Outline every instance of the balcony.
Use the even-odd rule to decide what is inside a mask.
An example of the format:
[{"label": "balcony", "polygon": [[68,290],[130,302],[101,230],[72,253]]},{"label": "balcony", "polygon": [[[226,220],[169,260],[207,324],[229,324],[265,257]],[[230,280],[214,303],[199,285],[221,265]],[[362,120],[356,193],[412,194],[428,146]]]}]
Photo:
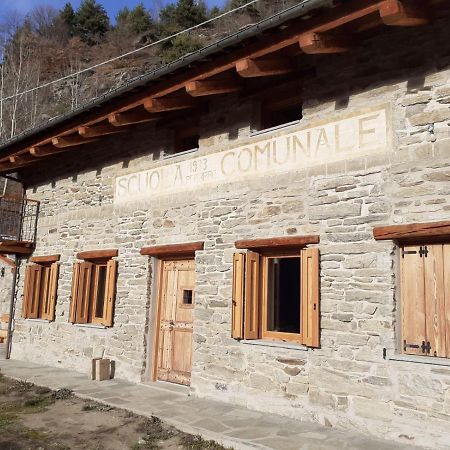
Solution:
[{"label": "balcony", "polygon": [[0,196],[0,254],[7,254],[30,255],[33,251],[35,246],[37,226],[37,221],[39,209],[39,202],[25,198],[9,196]]}]

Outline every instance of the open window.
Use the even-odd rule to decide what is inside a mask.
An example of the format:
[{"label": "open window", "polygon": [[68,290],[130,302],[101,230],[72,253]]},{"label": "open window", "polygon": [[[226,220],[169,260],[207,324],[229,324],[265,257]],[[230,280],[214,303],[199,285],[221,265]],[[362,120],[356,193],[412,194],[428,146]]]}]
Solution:
[{"label": "open window", "polygon": [[117,271],[118,261],[112,258],[117,255],[117,250],[105,251],[82,252],[77,255],[78,259],[83,259],[83,261],[74,263],[72,286],[72,290],[69,322],[79,324],[95,324],[109,327],[113,325],[113,319]]},{"label": "open window", "polygon": [[276,99],[274,98],[266,98],[261,101],[261,117],[259,131],[284,126],[298,122],[303,118],[302,107],[302,100],[299,96],[293,95],[287,96]]},{"label": "open window", "polygon": [[29,319],[42,319],[52,321],[55,319],[55,309],[58,285],[59,267],[58,261],[60,255],[55,255],[48,257],[36,257],[31,259],[32,264],[28,265],[25,272],[24,287],[22,310],[22,317]]},{"label": "open window", "polygon": [[176,154],[196,150],[199,148],[199,143],[200,135],[197,126],[186,126],[188,127],[178,128],[175,132],[175,144],[174,153]]},{"label": "open window", "polygon": [[235,253],[233,263],[232,337],[236,339],[258,339],[277,340],[297,343],[313,347],[320,347],[319,300],[319,250],[315,248],[305,248],[294,250],[277,252],[275,248],[269,252],[265,251],[241,253]]}]

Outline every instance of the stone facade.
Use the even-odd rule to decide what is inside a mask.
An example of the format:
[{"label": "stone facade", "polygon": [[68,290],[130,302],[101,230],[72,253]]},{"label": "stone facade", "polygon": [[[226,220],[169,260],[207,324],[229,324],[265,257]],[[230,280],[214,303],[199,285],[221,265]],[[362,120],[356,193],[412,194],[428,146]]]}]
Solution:
[{"label": "stone facade", "polygon": [[[245,405],[249,407],[343,428],[353,428],[389,439],[437,448],[448,448],[450,412],[450,368],[441,360],[428,365],[418,357],[405,360],[388,359],[398,354],[398,250],[393,242],[375,242],[371,230],[378,225],[448,220],[450,208],[450,107],[450,44],[448,40],[449,20],[442,20],[429,27],[413,30],[385,29],[381,36],[362,42],[358,49],[346,55],[311,57],[317,74],[303,81],[304,104],[302,125],[388,104],[391,148],[378,153],[286,172],[253,177],[115,206],[113,200],[116,177],[193,157],[187,154],[172,160],[161,159],[173,143],[170,130],[142,126],[130,136],[109,139],[97,153],[87,150],[65,156],[63,166],[55,159],[51,180],[45,171],[27,174],[28,196],[42,201],[36,255],[61,253],[61,265],[55,323],[16,318],[12,357],[88,372],[91,357],[104,354],[116,361],[116,376],[138,382],[147,379],[152,354],[148,341],[153,329],[155,262],[139,255],[140,247],[158,244],[205,241],[205,249],[196,253],[196,293],[192,385],[192,394]],[[232,265],[234,242],[240,238],[320,234],[321,266],[321,348],[313,350],[295,346],[273,347],[236,341],[230,338]],[[68,324],[68,315],[73,261],[78,250],[119,248],[119,270],[114,326],[106,329]],[[250,142],[251,126],[258,120],[257,105],[231,96],[215,102],[211,112],[202,119],[199,155],[205,155]],[[389,358],[382,358],[384,347]]]}]

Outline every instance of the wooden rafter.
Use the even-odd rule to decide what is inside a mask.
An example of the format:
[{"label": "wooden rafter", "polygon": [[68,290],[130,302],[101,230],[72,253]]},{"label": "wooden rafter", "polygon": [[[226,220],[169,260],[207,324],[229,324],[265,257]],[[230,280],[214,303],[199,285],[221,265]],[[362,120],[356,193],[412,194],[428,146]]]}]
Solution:
[{"label": "wooden rafter", "polygon": [[[277,29],[270,33],[264,33],[252,42],[247,42],[238,49],[224,54],[187,70],[179,71],[172,77],[154,82],[146,89],[113,99],[106,107],[98,112],[92,111],[85,113],[83,127],[97,126],[101,122],[106,120],[114,127],[150,122],[160,119],[157,115],[150,115],[142,105],[149,97],[156,98],[178,95],[181,90],[186,90],[191,96],[212,95],[221,93],[219,88],[213,89],[214,84],[210,78],[236,72],[236,66],[239,61],[244,60],[256,61],[265,59],[270,60],[274,54],[281,51],[292,52],[295,48],[300,49],[300,36],[315,36],[312,47],[305,46],[311,53],[324,52],[323,36],[326,36],[325,52],[338,47],[342,50],[342,44],[331,46],[329,35],[338,36],[350,29],[354,34],[383,24],[405,26],[421,25],[429,22],[429,17],[443,1],[430,2],[429,7],[432,11],[419,8],[426,2],[420,0],[349,0],[306,20],[291,21],[289,26]],[[33,143],[27,144],[40,148],[48,144],[53,136],[67,136],[75,133],[83,137],[79,132],[80,123],[74,118],[59,128],[57,133],[47,130],[42,138]],[[5,158],[0,164],[0,172],[14,170],[30,163],[12,163]],[[18,153],[24,153],[24,148],[17,148]],[[319,35],[320,45],[316,42]]]},{"label": "wooden rafter", "polygon": [[233,78],[227,78],[229,79],[217,80],[211,79],[205,80],[201,80],[191,81],[186,84],[186,89],[187,93],[194,97],[208,96],[236,92],[242,88],[242,84],[237,80]]},{"label": "wooden rafter", "polygon": [[65,149],[58,148],[51,144],[47,144],[47,145],[38,146],[34,146],[29,148],[29,153],[34,157],[43,157],[51,155],[57,153],[59,153],[63,150],[67,150],[64,148]]},{"label": "wooden rafter", "polygon": [[62,136],[56,137],[52,139],[52,143],[55,147],[60,148],[72,147],[75,146],[87,144],[95,141],[97,139],[86,139],[81,136],[77,135],[72,135],[70,136]]},{"label": "wooden rafter", "polygon": [[[8,163],[12,168],[19,167],[23,167],[30,164],[35,161],[33,157],[28,153],[21,153],[23,154],[12,155],[8,157],[9,162],[4,163],[7,167]],[[1,163],[0,166],[1,168]]]},{"label": "wooden rafter", "polygon": [[144,107],[147,111],[151,113],[155,113],[180,110],[192,108],[197,105],[196,101],[190,97],[186,96],[187,97],[173,97],[149,98],[144,101]]},{"label": "wooden rafter", "polygon": [[131,125],[139,123],[153,122],[159,120],[159,117],[151,114],[143,108],[135,108],[135,109],[123,112],[112,113],[108,116],[108,120],[110,124],[117,127]]},{"label": "wooden rafter", "polygon": [[430,22],[430,18],[426,10],[423,6],[424,1],[421,1],[422,6],[417,2],[393,0],[385,0],[380,6],[380,16],[384,24],[396,26],[419,26],[427,24]]},{"label": "wooden rafter", "polygon": [[257,59],[247,58],[237,61],[236,66],[236,70],[239,75],[246,78],[260,77],[280,75],[291,73],[295,67],[290,58],[286,57],[265,57]]},{"label": "wooden rafter", "polygon": [[82,126],[78,128],[78,132],[80,136],[87,139],[100,137],[108,135],[113,134],[121,133],[127,130],[127,128],[118,128],[112,125],[108,124],[102,124],[104,125],[88,126]]},{"label": "wooden rafter", "polygon": [[349,38],[346,36],[333,36],[328,34],[311,32],[300,35],[299,42],[300,47],[305,54],[326,54],[341,53],[350,50],[351,46]]}]

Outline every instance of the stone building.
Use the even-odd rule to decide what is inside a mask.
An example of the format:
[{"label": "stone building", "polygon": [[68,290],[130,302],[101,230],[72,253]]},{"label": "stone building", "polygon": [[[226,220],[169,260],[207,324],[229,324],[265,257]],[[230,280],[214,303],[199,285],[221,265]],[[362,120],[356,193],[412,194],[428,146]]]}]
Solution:
[{"label": "stone building", "polygon": [[27,199],[40,201],[35,245],[0,242],[0,253],[21,255],[10,357],[88,373],[95,356],[113,360],[116,377],[138,382],[167,381],[189,385],[191,394],[342,428],[356,429],[392,440],[449,449],[450,399],[450,168],[450,17],[447,2],[386,0],[343,3],[311,0],[169,65],[36,130],[25,133],[0,147],[0,171],[13,174],[24,184]]}]

